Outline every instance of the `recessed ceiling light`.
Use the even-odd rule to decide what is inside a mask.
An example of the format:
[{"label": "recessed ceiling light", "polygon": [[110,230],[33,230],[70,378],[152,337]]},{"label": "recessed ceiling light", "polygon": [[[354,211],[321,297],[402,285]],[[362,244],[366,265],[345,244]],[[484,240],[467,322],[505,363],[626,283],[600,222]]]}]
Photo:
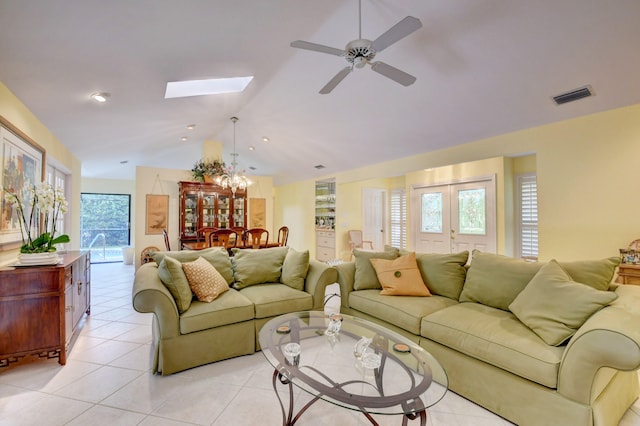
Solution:
[{"label": "recessed ceiling light", "polygon": [[254,77],[252,75],[247,77],[222,78],[218,79],[194,80],[171,82],[167,83],[165,95],[165,99],[171,98],[195,96],[217,94],[242,92]]},{"label": "recessed ceiling light", "polygon": [[105,92],[96,92],[92,94],[91,93],[90,98],[98,102],[102,103],[106,102],[107,98],[111,95],[109,93]]},{"label": "recessed ceiling light", "polygon": [[183,142],[188,140],[189,139],[185,136],[183,136],[182,138],[181,136],[181,141],[183,141]]},{"label": "recessed ceiling light", "polygon": [[249,146],[249,150],[252,151],[256,150],[255,149],[255,147],[253,146]]},{"label": "recessed ceiling light", "polygon": [[190,130],[194,130],[196,126],[195,124],[190,124],[186,126],[186,129]]},{"label": "recessed ceiling light", "polygon": [[264,136],[262,138],[263,142],[269,142],[270,140],[268,137]]}]

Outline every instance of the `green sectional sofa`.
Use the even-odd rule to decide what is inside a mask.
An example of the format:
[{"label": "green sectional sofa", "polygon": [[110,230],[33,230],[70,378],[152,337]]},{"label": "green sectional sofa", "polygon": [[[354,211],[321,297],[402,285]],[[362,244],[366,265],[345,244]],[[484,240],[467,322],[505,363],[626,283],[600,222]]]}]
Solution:
[{"label": "green sectional sofa", "polygon": [[[640,394],[637,371],[640,367],[640,286],[611,284],[618,261],[615,257],[598,261],[566,262],[529,262],[493,254],[474,252],[469,264],[467,252],[452,254],[416,254],[416,265],[422,283],[429,289],[430,296],[402,296],[402,277],[416,277],[405,269],[392,270],[405,253],[388,247],[382,252],[367,252],[355,250],[353,262],[337,265],[341,296],[341,312],[377,322],[412,339],[435,356],[447,372],[450,389],[470,400],[519,425],[615,425]],[[394,295],[381,295],[381,289],[388,293],[395,285]]]},{"label": "green sectional sofa", "polygon": [[[300,252],[284,247],[255,250],[238,250],[232,258],[223,247],[196,251],[157,252],[152,255],[155,261],[142,265],[136,272],[132,293],[133,306],[138,312],[153,313],[153,339],[154,355],[153,372],[166,375],[205,364],[237,356],[253,353],[259,349],[258,332],[269,319],[282,314],[299,311],[323,309],[325,286],[337,282],[337,272],[335,268],[309,258],[308,252]],[[207,261],[228,287],[211,302],[198,301],[189,289],[190,281],[184,273],[183,265],[196,261],[201,258]]]}]

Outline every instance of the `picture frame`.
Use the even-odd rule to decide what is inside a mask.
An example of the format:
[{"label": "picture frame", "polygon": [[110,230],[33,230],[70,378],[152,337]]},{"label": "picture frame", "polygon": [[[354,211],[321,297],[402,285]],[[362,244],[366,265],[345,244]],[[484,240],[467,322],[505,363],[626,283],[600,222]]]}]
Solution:
[{"label": "picture frame", "polygon": [[[27,208],[29,204],[28,195],[28,188],[42,181],[46,165],[46,152],[44,148],[17,128],[4,117],[0,115],[0,242],[0,246],[22,242],[22,235],[17,208],[6,200],[5,195],[7,190],[15,193]],[[27,211],[25,212],[27,216],[31,213]]]},{"label": "picture frame", "polygon": [[266,228],[266,198],[249,198],[249,207],[250,219],[249,217],[250,228]]},{"label": "picture frame", "polygon": [[163,229],[167,229],[168,224],[169,204],[169,195],[161,195],[147,194],[146,197],[145,232],[146,235],[155,235],[162,234]]}]

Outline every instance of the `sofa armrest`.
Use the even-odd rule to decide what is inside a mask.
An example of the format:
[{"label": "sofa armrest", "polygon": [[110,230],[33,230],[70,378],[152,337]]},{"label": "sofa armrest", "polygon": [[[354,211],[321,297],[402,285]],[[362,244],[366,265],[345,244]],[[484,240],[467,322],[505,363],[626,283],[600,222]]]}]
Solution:
[{"label": "sofa armrest", "polygon": [[132,292],[132,296],[133,306],[136,311],[143,313],[154,313],[158,325],[161,338],[174,337],[179,335],[179,315],[176,303],[172,295],[159,278],[156,263],[151,262],[143,265],[137,270],[135,275]]},{"label": "sofa armrest", "polygon": [[313,310],[322,310],[324,301],[325,290],[327,286],[336,282],[337,280],[337,273],[334,267],[311,258],[309,262],[309,267],[305,281],[304,291],[312,295],[313,301]]},{"label": "sofa armrest", "polygon": [[337,265],[336,265],[339,287],[340,285],[341,302],[341,306],[344,312],[349,312],[349,307],[348,303],[349,293],[353,291],[354,287],[355,271],[355,262],[349,262]]},{"label": "sofa armrest", "polygon": [[571,339],[567,346],[560,367],[558,382],[558,392],[571,399],[584,404],[589,404],[596,395],[592,395],[594,381],[599,369],[607,367],[623,371],[638,370],[640,365],[640,286],[626,285],[616,288],[618,298],[610,305],[602,309],[589,318]]}]

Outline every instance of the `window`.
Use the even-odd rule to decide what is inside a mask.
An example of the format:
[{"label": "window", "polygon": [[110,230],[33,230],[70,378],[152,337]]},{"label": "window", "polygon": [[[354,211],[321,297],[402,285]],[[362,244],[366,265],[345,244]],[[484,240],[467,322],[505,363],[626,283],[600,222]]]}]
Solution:
[{"label": "window", "polygon": [[122,248],[130,245],[130,194],[123,194],[81,193],[81,249],[91,251],[91,263],[114,262],[123,262]]},{"label": "window", "polygon": [[400,188],[391,190],[390,204],[391,232],[391,244],[393,247],[406,248],[406,193],[404,188]]},{"label": "window", "polygon": [[[69,176],[59,169],[50,164],[48,164],[46,168],[46,182],[51,185],[52,188],[57,189],[61,189],[67,201],[70,201],[70,199],[67,182],[70,180]],[[60,214],[56,224],[56,234],[57,236],[65,234],[69,234],[68,229],[70,229],[70,214]],[[57,249],[61,251],[67,250],[67,244],[58,244]]]},{"label": "window", "polygon": [[518,240],[517,255],[523,258],[532,259],[537,259],[538,255],[538,217],[537,194],[537,183],[535,174],[525,174],[516,176],[516,220]]}]

